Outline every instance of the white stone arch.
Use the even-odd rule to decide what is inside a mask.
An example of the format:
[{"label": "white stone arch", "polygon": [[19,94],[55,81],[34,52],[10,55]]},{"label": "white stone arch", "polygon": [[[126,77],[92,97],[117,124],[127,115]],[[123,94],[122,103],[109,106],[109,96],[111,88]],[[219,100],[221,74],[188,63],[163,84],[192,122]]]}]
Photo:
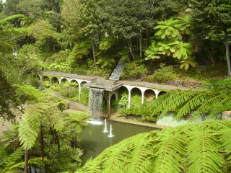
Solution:
[{"label": "white stone arch", "polygon": [[117,92],[114,92],[110,95],[112,96],[110,97],[115,96],[115,99],[118,100],[119,98],[119,96]]},{"label": "white stone arch", "polygon": [[79,86],[79,82],[75,79],[72,79],[68,82],[73,83],[75,83],[77,87]]},{"label": "white stone arch", "polygon": [[84,84],[89,82],[86,80],[81,80],[81,84],[83,85]]},{"label": "white stone arch", "polygon": [[84,83],[88,83],[90,81],[79,79],[74,79],[77,81],[78,85],[78,97],[80,102],[81,96],[82,86]]},{"label": "white stone arch", "polygon": [[[150,88],[146,88],[144,92],[144,100],[146,96],[145,94],[149,91],[151,91],[153,93],[153,97],[156,98],[156,90]],[[143,101],[142,105],[144,103]]]},{"label": "white stone arch", "polygon": [[50,79],[51,83],[55,83],[56,80],[59,85],[59,78],[55,76],[52,76]]},{"label": "white stone arch", "polygon": [[46,80],[46,78],[49,82],[50,81],[50,77],[47,75],[42,75],[42,80]]},{"label": "white stone arch", "polygon": [[131,89],[131,97],[132,95],[132,91],[135,89],[139,90],[141,98],[141,104],[144,104],[144,93],[146,89],[147,88],[135,86]]},{"label": "white stone arch", "polygon": [[69,81],[68,78],[62,77],[59,79],[59,84],[61,84],[65,81],[69,82],[67,81]]},{"label": "white stone arch", "polygon": [[126,107],[130,108],[131,106],[131,92],[134,87],[135,89],[135,86],[125,85],[123,85],[123,87],[127,88],[128,92],[128,106]]},{"label": "white stone arch", "polygon": [[75,79],[70,78],[67,78],[68,82],[70,82]]},{"label": "white stone arch", "polygon": [[158,96],[168,93],[165,91],[159,91]]}]

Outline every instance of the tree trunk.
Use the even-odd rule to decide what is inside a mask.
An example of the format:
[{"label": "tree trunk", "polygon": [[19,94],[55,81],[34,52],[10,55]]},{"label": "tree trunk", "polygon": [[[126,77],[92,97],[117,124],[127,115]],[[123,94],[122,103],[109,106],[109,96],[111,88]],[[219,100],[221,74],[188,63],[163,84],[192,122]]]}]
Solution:
[{"label": "tree trunk", "polygon": [[94,67],[96,65],[96,61],[95,48],[94,41],[91,42],[92,48],[92,52],[94,63]]},{"label": "tree trunk", "polygon": [[146,32],[146,49],[149,45],[149,32],[147,27]]},{"label": "tree trunk", "polygon": [[225,43],[226,53],[226,57],[228,69],[228,76],[231,76],[231,69],[230,58],[229,47],[229,43]]},{"label": "tree trunk", "polygon": [[143,51],[142,53],[143,50],[142,39],[142,31],[140,30],[139,44],[140,54],[140,58],[142,58]]},{"label": "tree trunk", "polygon": [[24,154],[24,173],[28,173],[28,166],[29,156],[29,152],[27,149]]},{"label": "tree trunk", "polygon": [[132,57],[133,60],[135,58],[132,48],[132,42],[130,38],[128,41],[128,43],[129,51]]}]

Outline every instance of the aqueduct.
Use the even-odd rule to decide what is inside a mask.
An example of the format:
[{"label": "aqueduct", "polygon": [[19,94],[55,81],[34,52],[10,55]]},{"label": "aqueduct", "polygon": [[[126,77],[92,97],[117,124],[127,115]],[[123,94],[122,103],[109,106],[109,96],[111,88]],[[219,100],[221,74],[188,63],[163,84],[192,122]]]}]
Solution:
[{"label": "aqueduct", "polygon": [[127,101],[128,99],[127,108],[131,108],[131,101],[132,95],[135,90],[140,92],[141,97],[141,101],[140,105],[145,103],[146,94],[149,92],[154,96],[151,98],[156,99],[161,94],[166,93],[165,91],[170,89],[171,90],[175,90],[180,89],[176,87],[168,88],[161,86],[161,87],[165,89],[157,89],[152,86],[148,86],[148,82],[145,86],[139,86],[136,82],[126,81],[116,81],[106,80],[102,78],[98,77],[88,76],[73,74],[58,72],[44,72],[39,75],[41,81],[42,80],[47,80],[53,83],[61,84],[65,82],[71,82],[75,83],[78,87],[79,98],[80,100],[81,91],[82,87],[91,88],[100,88],[105,90],[108,94],[108,113],[110,116],[111,112],[111,99],[114,94],[116,99],[117,97],[118,99],[118,93],[119,89],[123,88],[126,89],[128,96]]}]

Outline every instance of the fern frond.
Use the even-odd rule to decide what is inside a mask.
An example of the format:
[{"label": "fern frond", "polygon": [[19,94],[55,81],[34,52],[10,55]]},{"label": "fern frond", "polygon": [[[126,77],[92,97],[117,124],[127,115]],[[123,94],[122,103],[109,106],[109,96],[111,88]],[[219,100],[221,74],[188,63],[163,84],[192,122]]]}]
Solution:
[{"label": "fern frond", "polygon": [[4,160],[3,161],[4,168],[3,172],[5,172],[11,169],[11,167],[19,162],[21,162],[22,158],[23,158],[24,152],[22,148],[18,148],[17,150],[10,155]]},{"label": "fern frond", "polygon": [[206,101],[206,98],[207,100],[209,96],[206,94],[199,94],[197,95],[187,102],[177,111],[176,118],[179,119],[190,114],[191,112],[195,110]]},{"label": "fern frond", "polygon": [[204,114],[206,114],[210,112],[212,106],[218,104],[224,99],[225,95],[223,94],[218,94],[220,95],[216,95],[212,97],[206,101],[197,109],[195,113],[193,113],[192,117],[196,119],[197,118],[203,115]]},{"label": "fern frond", "polygon": [[155,140],[155,136],[157,137],[156,131],[152,133],[148,134],[145,136],[141,136],[140,135],[141,139],[137,138],[135,143],[136,145],[132,153],[132,157],[133,156],[129,161],[129,166],[127,172],[130,173],[139,173],[141,172],[146,173],[150,173],[150,168],[152,165],[151,158],[152,160],[153,156],[152,154],[157,151],[154,147],[153,149],[153,144],[158,142],[156,138]]},{"label": "fern frond", "polygon": [[[123,173],[123,171],[127,171],[128,169],[129,161],[131,158],[134,147],[136,145],[134,139],[135,138],[131,138],[125,143],[120,143],[118,144],[116,149],[114,150],[113,151],[110,156],[105,162],[103,165],[104,169],[105,168],[102,172],[103,173],[111,172],[112,173]],[[142,135],[139,135],[135,137],[137,138],[140,139],[142,138]]]},{"label": "fern frond", "polygon": [[19,136],[20,142],[24,149],[27,150],[31,149],[34,145],[38,136],[39,129],[40,123],[40,114],[36,114],[32,115],[24,114],[21,121],[19,123],[19,127],[18,132],[19,130]]},{"label": "fern frond", "polygon": [[209,129],[205,126],[199,126],[199,128],[193,128],[190,135],[190,139],[188,145],[188,151],[187,156],[188,154],[187,162],[189,166],[186,172],[191,173],[196,173],[194,172],[201,173],[222,173],[223,163],[224,165],[224,160],[223,156],[220,152],[220,145],[217,136],[216,132]]},{"label": "fern frond", "polygon": [[[179,126],[175,128],[171,128],[161,131],[155,131],[137,135],[138,136],[131,137],[107,149],[94,159],[87,162],[85,166],[75,173],[177,173],[181,172],[194,173],[229,173],[228,163],[230,157],[227,157],[227,149],[229,150],[230,141],[231,121],[209,121],[199,124],[188,124],[183,126]],[[224,169],[225,165],[228,169]],[[228,146],[228,148],[224,148]]]},{"label": "fern frond", "polygon": [[156,161],[155,159],[155,164],[154,171],[152,172],[159,173],[177,173],[182,172],[183,168],[183,164],[185,149],[186,151],[185,146],[187,139],[183,131],[178,128],[174,129],[171,129],[167,130],[160,134],[159,138],[159,142],[156,147],[158,150],[155,155]]}]

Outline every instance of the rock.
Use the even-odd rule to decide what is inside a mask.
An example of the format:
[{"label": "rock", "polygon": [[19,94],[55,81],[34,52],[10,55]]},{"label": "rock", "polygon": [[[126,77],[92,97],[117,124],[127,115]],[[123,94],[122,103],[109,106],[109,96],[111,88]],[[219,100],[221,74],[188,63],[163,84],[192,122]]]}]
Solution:
[{"label": "rock", "polygon": [[231,120],[231,111],[226,111],[222,113],[222,120]]}]

